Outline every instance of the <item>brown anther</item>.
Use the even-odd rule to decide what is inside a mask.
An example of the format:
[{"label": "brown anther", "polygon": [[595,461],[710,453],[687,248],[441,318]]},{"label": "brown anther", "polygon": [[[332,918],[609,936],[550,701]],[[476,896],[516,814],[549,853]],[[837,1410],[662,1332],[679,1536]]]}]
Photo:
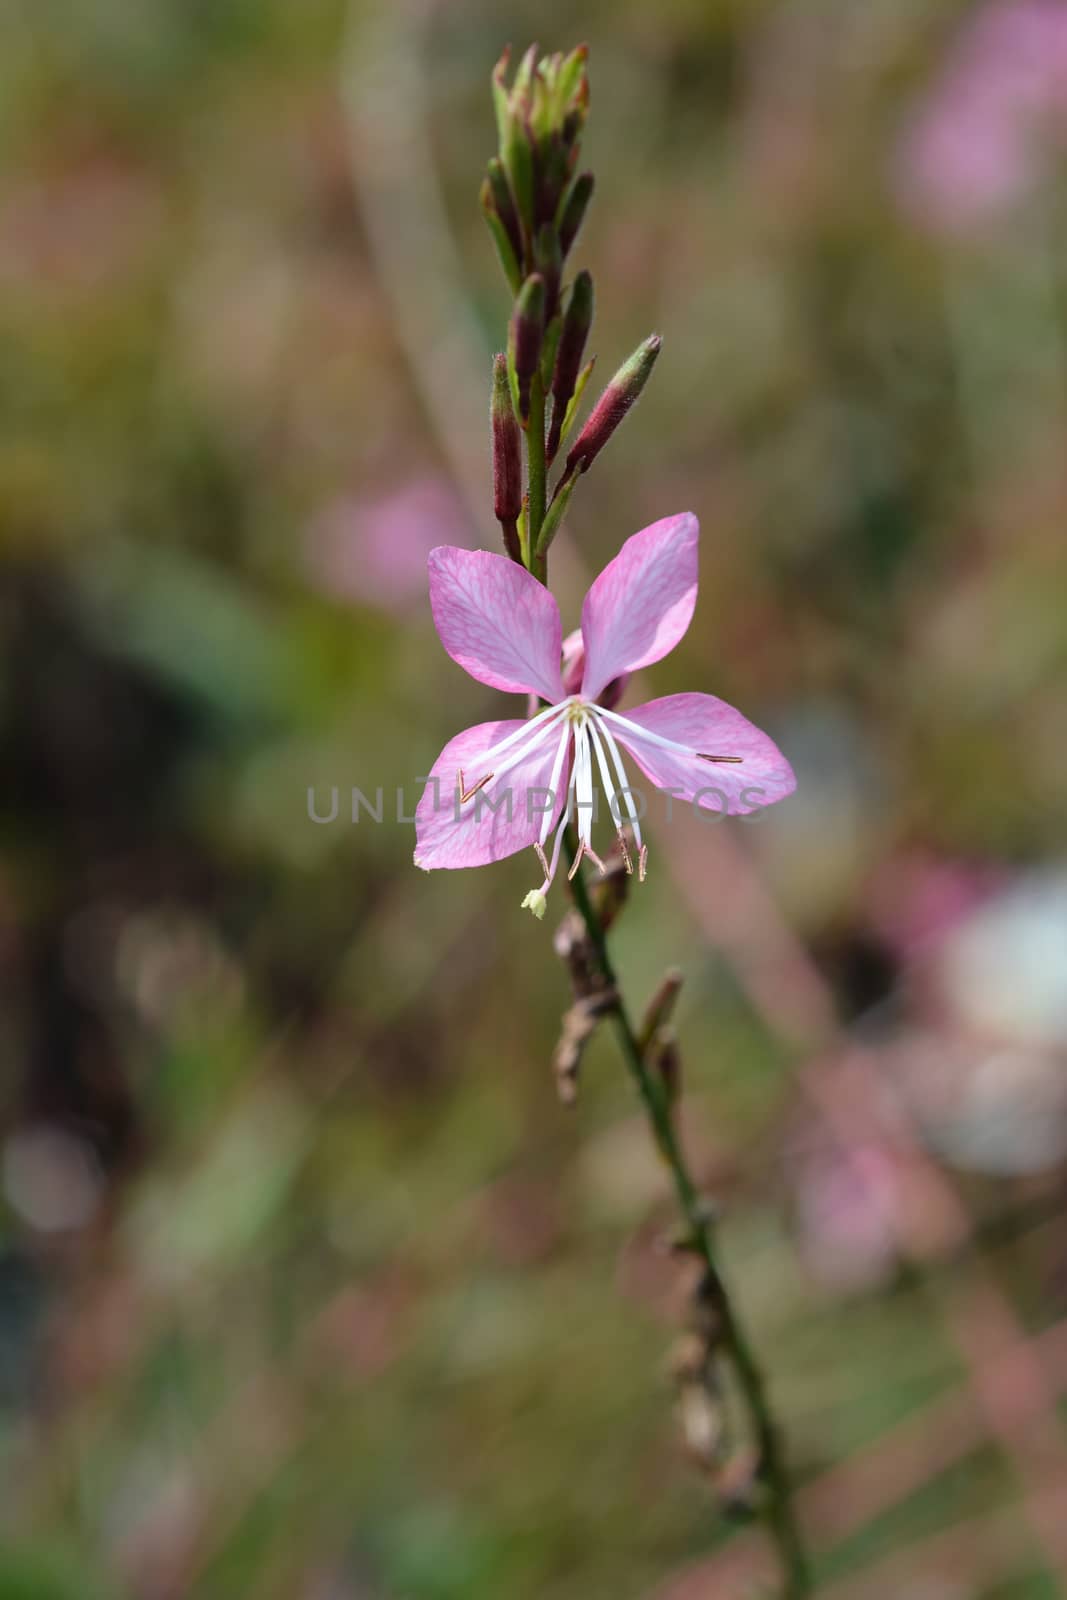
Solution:
[{"label": "brown anther", "polygon": [[602,860],[593,850],[591,846],[586,845],[585,849],[585,853],[594,863],[599,869],[602,876],[607,876],[608,869]]},{"label": "brown anther", "polygon": [[741,764],[744,758],[737,756],[720,755],[698,752],[698,757],[711,763],[728,764]]},{"label": "brown anther", "polygon": [[569,881],[573,880],[578,870],[583,856],[586,852],[587,848],[584,841],[580,841],[579,846],[567,875]]},{"label": "brown anther", "polygon": [[543,870],[545,874],[546,879],[550,877],[550,868],[548,860],[542,846],[539,842],[535,842],[534,847]]},{"label": "brown anther", "polygon": [[638,872],[639,882],[645,882],[647,866],[647,846],[642,845],[640,850],[639,857]]},{"label": "brown anther", "polygon": [[461,768],[458,773],[459,800],[461,804],[465,804],[479,792],[492,780],[494,773],[490,772],[480,779],[467,791],[463,772]]},{"label": "brown anther", "polygon": [[633,875],[633,863],[627,845],[624,833],[620,826],[617,832],[618,845],[627,875]]}]

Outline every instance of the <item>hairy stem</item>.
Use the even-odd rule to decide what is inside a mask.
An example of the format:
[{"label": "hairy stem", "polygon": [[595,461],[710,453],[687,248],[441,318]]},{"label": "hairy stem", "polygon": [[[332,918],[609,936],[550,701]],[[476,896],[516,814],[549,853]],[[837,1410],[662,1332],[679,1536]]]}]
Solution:
[{"label": "hairy stem", "polygon": [[[669,1170],[689,1236],[688,1242],[703,1264],[706,1289],[718,1314],[723,1347],[731,1364],[746,1405],[758,1454],[758,1477],[766,1495],[766,1520],[775,1543],[782,1569],[782,1600],[802,1600],[812,1592],[806,1559],[792,1505],[790,1485],[777,1427],[771,1412],[762,1373],[732,1303],[717,1260],[709,1218],[682,1152],[664,1086],[649,1069],[620,989],[603,928],[579,870],[571,884],[574,901],[587,930],[605,980],[617,997],[612,1014],[623,1057],[645,1108],[657,1146]],[[566,835],[567,853],[573,863],[577,847],[572,829]]]}]

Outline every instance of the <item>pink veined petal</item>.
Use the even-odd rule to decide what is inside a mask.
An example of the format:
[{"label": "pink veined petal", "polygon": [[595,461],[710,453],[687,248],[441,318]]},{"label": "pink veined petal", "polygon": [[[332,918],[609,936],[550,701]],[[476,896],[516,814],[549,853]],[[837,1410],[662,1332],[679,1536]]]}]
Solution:
[{"label": "pink veined petal", "polygon": [[698,521],[692,513],[683,513],[655,523],[632,536],[591,585],[582,608],[582,629],[586,657],[582,695],[593,700],[611,681],[625,672],[635,671],[662,658],[678,643],[688,627],[696,603]]},{"label": "pink veined petal", "polygon": [[[634,758],[651,782],[660,789],[673,789],[681,802],[697,801],[698,807],[734,816],[751,814],[790,795],[797,785],[792,767],[771,739],[734,708],[715,697],[696,692],[667,696],[625,711],[624,716],[643,730],[684,745],[691,755],[668,751],[614,720],[608,723],[613,736]],[[701,754],[742,756],[741,764],[714,763],[701,759]]]},{"label": "pink veined petal", "polygon": [[[556,722],[534,733],[528,752],[465,803],[457,806],[456,782],[461,769],[468,792],[485,774],[486,767],[481,754],[524,726],[520,719],[475,724],[449,741],[435,763],[416,809],[416,835],[415,864],[427,870],[475,867],[498,861],[538,841],[547,797],[533,790],[548,791],[562,727]],[[569,754],[555,786],[551,809],[553,821],[560,815],[567,791]],[[497,763],[501,768],[526,747],[517,743]]]},{"label": "pink veined petal", "polygon": [[429,553],[430,602],[437,631],[446,650],[474,679],[507,692],[532,692],[552,703],[564,697],[560,676],[561,624],[557,602],[545,587],[515,561],[492,553],[439,545]]}]

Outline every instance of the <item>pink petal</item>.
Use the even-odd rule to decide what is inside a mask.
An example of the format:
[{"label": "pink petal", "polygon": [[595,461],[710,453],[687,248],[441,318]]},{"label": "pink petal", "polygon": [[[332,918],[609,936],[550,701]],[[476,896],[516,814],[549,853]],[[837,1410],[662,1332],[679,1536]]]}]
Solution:
[{"label": "pink petal", "polygon": [[617,556],[604,568],[587,593],[581,613],[586,662],[582,694],[594,699],[609,682],[628,671],[635,671],[662,658],[678,643],[688,627],[696,603],[698,521],[691,513],[682,513],[651,525],[628,539]]},{"label": "pink petal", "polygon": [[[711,695],[687,693],[665,697],[628,710],[623,714],[641,728],[686,746],[694,754],[675,754],[642,739],[639,735],[612,722],[611,732],[632,755],[651,782],[661,789],[672,789],[683,803],[697,800],[698,807],[734,816],[751,814],[790,795],[797,786],[793,770],[774,742],[733,707]],[[701,754],[742,756],[741,764],[711,763],[701,758]]]},{"label": "pink petal", "polygon": [[[551,726],[536,738],[530,754],[458,808],[456,789],[460,769],[469,791],[485,773],[480,754],[523,726],[521,719],[481,723],[465,730],[448,743],[436,761],[416,809],[416,837],[415,864],[425,869],[475,867],[495,862],[535,844],[544,818],[540,797],[529,791],[548,789],[562,726]],[[557,819],[566,795],[569,766],[569,757],[556,784],[552,815]],[[502,755],[501,764],[513,753]]]},{"label": "pink petal", "polygon": [[532,692],[553,703],[564,696],[560,677],[561,625],[556,599],[530,573],[508,558],[485,551],[475,551],[440,545],[429,554],[430,599],[436,628],[447,652],[475,679],[507,692]]}]

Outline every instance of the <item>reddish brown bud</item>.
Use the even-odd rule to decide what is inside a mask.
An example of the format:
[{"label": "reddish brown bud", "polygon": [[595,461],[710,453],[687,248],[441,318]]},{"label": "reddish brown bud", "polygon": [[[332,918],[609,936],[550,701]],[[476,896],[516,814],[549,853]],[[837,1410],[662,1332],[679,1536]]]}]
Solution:
[{"label": "reddish brown bud", "polygon": [[642,392],[661,348],[661,336],[653,335],[643,342],[608,384],[569,453],[566,462],[566,475],[586,470],[611,437]]},{"label": "reddish brown bud", "polygon": [[558,310],[562,269],[562,259],[557,235],[551,225],[547,223],[539,229],[535,242],[534,255],[536,269],[545,280],[545,297],[544,320],[546,326],[550,323]]},{"label": "reddish brown bud", "polygon": [[522,507],[522,478],[521,433],[513,408],[505,354],[494,356],[491,401],[491,425],[494,499],[494,514],[501,525],[508,553],[514,559],[521,559],[516,526]]},{"label": "reddish brown bud", "polygon": [[543,339],[545,318],[545,280],[539,273],[533,273],[525,280],[520,289],[511,321],[510,336],[511,358],[515,371],[520,419],[524,425],[529,415],[530,386],[539,364]]},{"label": "reddish brown bud", "polygon": [[592,172],[583,172],[574,181],[565,201],[559,223],[559,236],[561,252],[565,258],[570,250],[580,228],[594,188],[594,178]]},{"label": "reddish brown bud", "polygon": [[488,179],[493,206],[507,236],[517,261],[521,266],[523,259],[523,248],[521,228],[518,214],[504,167],[499,158],[495,157],[488,162]]},{"label": "reddish brown bud", "polygon": [[547,448],[547,459],[551,464],[559,447],[563,420],[576,384],[593,315],[593,284],[590,272],[583,270],[575,279],[563,319],[552,382],[553,410]]}]

